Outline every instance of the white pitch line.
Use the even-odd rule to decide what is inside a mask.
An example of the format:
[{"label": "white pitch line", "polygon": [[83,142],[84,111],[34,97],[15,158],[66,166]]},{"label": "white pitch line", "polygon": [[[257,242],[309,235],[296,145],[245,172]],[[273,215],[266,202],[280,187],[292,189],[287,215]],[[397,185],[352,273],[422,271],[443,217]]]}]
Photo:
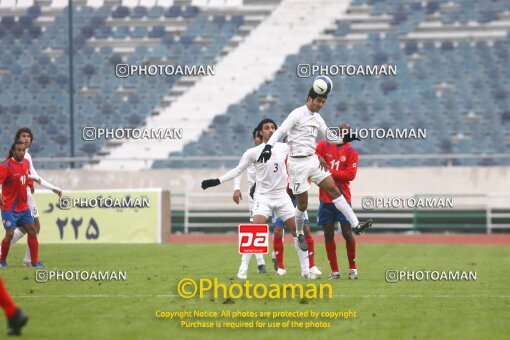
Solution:
[{"label": "white pitch line", "polygon": [[[394,298],[398,297],[403,298],[464,298],[486,298],[505,299],[509,299],[510,295],[498,295],[494,296],[476,295],[433,295],[429,296],[425,295],[414,295],[410,294],[408,295],[362,295],[358,296],[350,295],[333,295],[334,298]],[[156,295],[85,295],[37,295],[12,295],[13,298],[148,298],[146,297],[155,298],[180,297],[178,294]]]}]

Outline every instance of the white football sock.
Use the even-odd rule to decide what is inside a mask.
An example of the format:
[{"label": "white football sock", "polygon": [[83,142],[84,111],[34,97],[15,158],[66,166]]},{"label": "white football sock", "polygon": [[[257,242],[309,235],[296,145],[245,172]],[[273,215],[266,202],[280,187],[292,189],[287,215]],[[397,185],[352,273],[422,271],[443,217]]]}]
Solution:
[{"label": "white football sock", "polygon": [[13,237],[11,241],[11,245],[14,245],[20,238],[24,236],[24,234],[25,233],[21,232],[17,227],[14,232],[14,233]]},{"label": "white football sock", "polygon": [[355,214],[352,208],[348,203],[342,194],[341,196],[333,200],[332,201],[337,209],[345,216],[350,223],[353,228],[357,227],[359,223],[358,219]]},{"label": "white football sock", "polygon": [[296,236],[294,239],[295,250],[296,249],[300,263],[302,272],[302,274],[308,274],[309,270],[309,262],[308,251],[303,251],[299,248],[298,244],[298,240]]},{"label": "white football sock", "polygon": [[263,255],[264,254],[255,254],[256,259],[257,263],[258,266],[263,265],[265,265],[265,261]]},{"label": "white football sock", "polygon": [[253,254],[243,254],[242,256],[240,269],[238,270],[248,271],[249,263]]},{"label": "white football sock", "polygon": [[23,261],[24,262],[31,262],[31,254],[29,245],[27,243],[26,248],[26,250],[25,257]]},{"label": "white football sock", "polygon": [[304,234],[303,232],[304,218],[304,212],[300,211],[297,207],[295,213],[296,227],[296,231],[297,235]]}]

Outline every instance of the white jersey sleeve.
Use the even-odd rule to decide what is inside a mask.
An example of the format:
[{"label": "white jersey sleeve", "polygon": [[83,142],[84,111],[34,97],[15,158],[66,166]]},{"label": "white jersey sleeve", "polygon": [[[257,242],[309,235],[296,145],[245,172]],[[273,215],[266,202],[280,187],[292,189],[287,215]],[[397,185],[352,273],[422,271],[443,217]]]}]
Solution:
[{"label": "white jersey sleeve", "polygon": [[25,157],[24,158],[29,162],[30,168],[30,174],[31,174],[33,178],[32,179],[38,180],[39,178],[39,176],[36,171],[33,165],[32,159],[30,154],[29,154],[27,150],[25,153]]},{"label": "white jersey sleeve", "polygon": [[244,171],[255,161],[253,152],[253,148],[248,150],[243,154],[243,155],[238,165],[223,176],[219,177],[220,183],[224,183],[225,182],[233,179],[240,176],[242,173]]},{"label": "white jersey sleeve", "polygon": [[36,171],[30,154],[27,152],[25,152],[25,160],[26,158],[30,165],[30,173],[29,178],[33,180],[39,182],[40,180],[40,184],[44,187],[50,190],[55,190],[62,191],[61,189],[54,185],[48,182],[39,176]]},{"label": "white jersey sleeve", "polygon": [[297,110],[293,110],[289,115],[284,121],[281,125],[273,134],[267,143],[268,144],[274,146],[274,144],[289,131],[293,126],[299,122],[300,118],[300,112]]},{"label": "white jersey sleeve", "polygon": [[250,189],[255,184],[256,180],[256,168],[254,164],[251,164],[249,168],[247,170],[247,180],[249,188]]},{"label": "white jersey sleeve", "polygon": [[241,184],[241,175],[237,177],[234,180],[234,191],[239,190],[240,190]]}]

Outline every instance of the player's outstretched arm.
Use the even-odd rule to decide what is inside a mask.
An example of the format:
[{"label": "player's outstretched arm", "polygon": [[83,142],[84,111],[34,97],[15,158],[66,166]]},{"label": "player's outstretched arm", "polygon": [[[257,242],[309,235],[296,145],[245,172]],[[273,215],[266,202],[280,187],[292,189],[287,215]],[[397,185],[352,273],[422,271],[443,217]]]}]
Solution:
[{"label": "player's outstretched arm", "polygon": [[252,153],[253,148],[245,152],[242,157],[240,162],[237,167],[231,170],[227,173],[219,178],[213,179],[208,179],[203,181],[201,186],[202,186],[203,191],[210,187],[213,187],[225,182],[233,179],[241,175],[243,171],[245,171],[254,160],[252,156],[253,152]]},{"label": "player's outstretched arm", "polygon": [[272,153],[271,148],[272,150],[272,145],[268,144],[266,144],[263,150],[259,156],[257,160],[257,162],[262,163],[266,163],[271,157]]},{"label": "player's outstretched arm", "polygon": [[39,183],[42,186],[52,191],[60,197],[62,197],[63,191],[58,187],[48,182],[41,177],[36,173],[37,174],[30,173],[28,177],[35,182]]},{"label": "player's outstretched arm", "polygon": [[262,163],[266,163],[270,158],[272,154],[271,150],[273,145],[289,131],[299,120],[299,112],[295,110],[291,112],[281,125],[273,134],[266,144],[263,150],[257,160],[257,162]]},{"label": "player's outstretched arm", "polygon": [[206,190],[208,188],[220,185],[221,183],[219,179],[217,178],[215,179],[207,179],[203,181],[202,182],[201,186],[203,190]]},{"label": "player's outstretched arm", "polygon": [[241,176],[239,176],[234,179],[234,187],[233,200],[237,205],[242,199],[242,194],[240,188],[241,180]]}]

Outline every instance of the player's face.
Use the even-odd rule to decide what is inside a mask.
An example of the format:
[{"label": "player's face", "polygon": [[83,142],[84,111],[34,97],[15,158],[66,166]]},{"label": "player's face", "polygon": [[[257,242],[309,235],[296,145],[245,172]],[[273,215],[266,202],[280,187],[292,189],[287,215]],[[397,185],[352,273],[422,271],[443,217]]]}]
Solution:
[{"label": "player's face", "polygon": [[275,125],[272,123],[265,123],[262,127],[262,131],[261,131],[264,143],[265,142],[267,142],[271,137],[275,131],[276,129]]},{"label": "player's face", "polygon": [[314,99],[313,100],[310,96],[309,99],[309,108],[312,112],[316,112],[318,113],[325,104],[326,100],[326,99],[321,97],[317,97]]},{"label": "player's face", "polygon": [[20,136],[20,140],[24,143],[26,148],[29,148],[31,144],[31,138],[29,133],[25,132],[22,132]]},{"label": "player's face", "polygon": [[13,152],[13,157],[16,161],[20,162],[24,159],[25,153],[25,146],[23,145],[18,145],[20,144],[16,145],[15,144],[15,148]]}]

